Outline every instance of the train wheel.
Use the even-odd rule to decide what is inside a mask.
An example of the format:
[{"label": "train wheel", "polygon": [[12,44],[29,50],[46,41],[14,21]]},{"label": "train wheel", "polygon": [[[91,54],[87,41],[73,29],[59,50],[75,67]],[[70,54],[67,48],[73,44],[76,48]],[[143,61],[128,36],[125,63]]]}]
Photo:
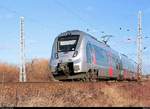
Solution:
[{"label": "train wheel", "polygon": [[80,81],[82,82],[86,82],[87,81],[85,77],[83,78],[81,78]]},{"label": "train wheel", "polygon": [[117,81],[123,81],[123,77],[120,73],[117,78]]},{"label": "train wheel", "polygon": [[98,71],[96,70],[91,70],[93,71],[89,72],[90,74],[90,78],[89,78],[91,82],[96,82],[98,78]]},{"label": "train wheel", "polygon": [[86,71],[85,76],[80,80],[84,82],[89,82],[90,81],[89,77],[90,79],[90,74],[91,73],[87,72]]},{"label": "train wheel", "polygon": [[90,71],[86,72],[84,78],[80,79],[84,82],[93,82],[97,81],[98,78],[97,71],[95,70],[92,71],[91,69]]}]

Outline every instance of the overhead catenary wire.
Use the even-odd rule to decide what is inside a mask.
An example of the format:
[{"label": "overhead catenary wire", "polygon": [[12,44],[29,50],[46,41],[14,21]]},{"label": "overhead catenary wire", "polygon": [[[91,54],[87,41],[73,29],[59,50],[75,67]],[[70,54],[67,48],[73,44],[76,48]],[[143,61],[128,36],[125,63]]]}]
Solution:
[{"label": "overhead catenary wire", "polygon": [[[38,31],[39,32],[40,31],[44,31],[45,30],[46,31],[48,36],[50,36],[49,33],[50,28],[49,30],[50,26],[44,23],[43,23],[35,18],[29,17],[31,16],[26,16],[20,12],[16,11],[16,10],[9,7],[4,6],[1,4],[0,3],[0,7],[1,11],[2,9],[10,13],[11,14],[13,14],[16,18],[17,16],[17,19],[21,17],[19,16],[24,16],[26,18],[26,22],[31,22],[37,24],[35,25],[39,25],[37,26],[43,28]],[[27,33],[26,34],[27,37],[31,35]],[[29,39],[28,37],[27,40]]]},{"label": "overhead catenary wire", "polygon": [[[85,29],[89,32],[91,30],[88,28],[91,28],[95,30],[97,30],[101,32],[103,34],[106,32],[102,30],[99,30],[93,26],[93,25],[86,21],[86,19],[85,19],[81,16],[78,14],[79,13],[74,10],[71,9],[73,8],[71,8],[67,5],[63,4],[60,0],[54,0],[55,3],[60,6],[67,12],[71,14],[77,18],[82,22],[88,26],[86,27],[90,27]],[[132,30],[128,28],[126,29],[125,29],[122,27],[118,28],[121,30],[123,30],[129,32]]]},{"label": "overhead catenary wire", "polygon": [[[89,32],[93,32],[89,30],[92,30],[88,28],[93,28],[94,30],[98,30],[92,26],[94,25],[92,25],[85,21],[87,20],[81,17],[83,16],[80,16],[77,12],[73,10],[69,7],[58,0],[55,0],[55,3],[60,6],[64,8],[67,12],[71,14],[77,18],[82,22],[88,26],[86,30]],[[4,9],[18,16],[21,16],[22,14],[14,10],[4,6],[0,5],[0,8]],[[49,27],[49,26],[44,24],[37,20],[29,17],[26,17],[26,20],[30,20],[32,22],[37,22],[37,24],[41,25],[41,26],[46,28],[44,29],[48,29]],[[101,32],[104,33],[104,31]]]},{"label": "overhead catenary wire", "polygon": [[[92,26],[88,23],[87,23],[85,19],[84,19],[78,14],[70,8],[69,7],[65,5],[61,2],[59,0],[55,0],[56,3],[62,7],[68,12],[77,17],[78,17],[79,20],[84,23],[90,27],[94,27]],[[128,29],[125,30],[128,32],[132,31],[128,28]],[[123,28],[121,27],[118,29],[123,30]],[[88,29],[87,29],[88,31],[90,30]],[[104,33],[104,31],[101,32]],[[129,41],[129,38],[128,39]]]},{"label": "overhead catenary wire", "polygon": [[[59,0],[54,0],[55,3],[60,6],[64,9],[67,10],[65,11],[71,14],[77,18],[82,22],[88,27],[87,30],[91,30],[88,28],[93,28],[94,29],[93,25],[88,22],[87,21],[87,20],[80,15],[76,10],[74,10],[69,6],[63,3]],[[26,20],[32,21],[30,22],[34,22],[39,25],[40,25],[47,30],[49,30],[49,25],[45,24],[38,20],[34,18],[28,17],[27,15]],[[25,15],[21,15],[23,14],[13,9],[7,8],[9,7],[4,6],[1,4],[0,3],[0,8],[3,9],[4,9],[18,16],[23,16]],[[119,26],[121,27],[117,29],[119,30],[120,28],[120,31],[125,31],[130,32],[133,30],[131,29],[126,29],[121,26]],[[103,33],[105,32],[103,31],[99,30]],[[93,31],[88,31],[91,32]],[[96,28],[95,30],[97,30]]]},{"label": "overhead catenary wire", "polygon": [[67,12],[70,14],[71,14],[77,18],[79,19],[77,20],[79,20],[86,25],[87,28],[84,29],[88,32],[92,32],[91,29],[95,30],[99,30],[93,26],[93,25],[86,21],[86,19],[85,19],[81,16],[78,14],[79,13],[74,10],[71,10],[73,9],[68,6],[64,4],[60,1],[58,0],[54,0],[55,3],[60,6]]},{"label": "overhead catenary wire", "polygon": [[5,6],[1,5],[0,4],[0,8],[5,10],[15,15],[19,18],[21,16],[23,16],[27,18],[25,19],[31,22],[35,23],[42,26],[42,28],[47,29],[45,30],[49,30],[50,27],[49,26],[34,18],[32,18],[28,16],[26,16],[19,12],[13,9],[11,9]]}]

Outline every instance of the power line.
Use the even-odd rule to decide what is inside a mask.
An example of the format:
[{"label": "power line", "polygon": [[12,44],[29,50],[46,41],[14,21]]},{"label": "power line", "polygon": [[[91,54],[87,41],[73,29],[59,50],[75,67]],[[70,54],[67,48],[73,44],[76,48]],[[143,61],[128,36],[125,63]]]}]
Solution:
[{"label": "power line", "polygon": [[[82,22],[91,28],[96,29],[94,30],[98,30],[94,27],[92,26],[94,25],[92,25],[87,22],[86,21],[84,18],[79,15],[76,11],[72,10],[72,8],[68,7],[68,6],[63,4],[63,3],[58,0],[54,0],[56,4],[60,6],[65,10],[67,10],[65,11],[71,14],[77,18]],[[85,29],[89,32],[91,30],[88,28]]]},{"label": "power line", "polygon": [[[26,15],[23,15],[19,12],[15,10],[9,8],[5,6],[0,5],[0,8],[5,10],[16,15],[18,16],[16,17],[24,16]],[[29,17],[26,17],[26,20],[30,20],[29,21],[37,23],[37,24],[42,26],[43,27],[48,30],[50,29],[48,29],[49,27],[49,26],[40,22],[39,20]]]},{"label": "power line", "polygon": [[0,8],[8,11],[14,14],[19,15],[21,15],[16,11],[11,9],[1,5],[0,4]]}]

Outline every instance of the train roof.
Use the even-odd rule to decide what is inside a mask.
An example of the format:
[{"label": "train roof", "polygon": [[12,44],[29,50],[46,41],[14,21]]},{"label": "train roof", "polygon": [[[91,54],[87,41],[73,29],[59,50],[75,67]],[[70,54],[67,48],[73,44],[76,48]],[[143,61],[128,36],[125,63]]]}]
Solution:
[{"label": "train roof", "polygon": [[104,43],[93,36],[87,33],[80,30],[70,30],[65,32],[64,32],[59,35],[58,37],[60,37],[67,34],[71,33],[75,33],[84,34],[95,40],[100,43],[106,45],[107,47],[111,47],[109,45]]},{"label": "train roof", "polygon": [[138,63],[134,60],[128,57],[127,55],[120,53],[121,55],[125,57],[130,61],[136,64]]},{"label": "train roof", "polygon": [[110,47],[109,45],[104,43],[104,42],[101,41],[96,38],[88,33],[84,32],[80,30],[70,30],[65,32],[64,32],[59,35],[58,37],[59,37],[70,34],[78,34],[82,35],[80,34],[86,35],[86,36],[91,38],[96,41],[105,46],[112,50],[112,52],[114,52],[118,54],[120,53]]},{"label": "train roof", "polygon": [[64,35],[71,34],[88,34],[89,36],[89,34],[84,32],[80,30],[71,30],[64,32],[59,35],[58,37],[60,37]]}]

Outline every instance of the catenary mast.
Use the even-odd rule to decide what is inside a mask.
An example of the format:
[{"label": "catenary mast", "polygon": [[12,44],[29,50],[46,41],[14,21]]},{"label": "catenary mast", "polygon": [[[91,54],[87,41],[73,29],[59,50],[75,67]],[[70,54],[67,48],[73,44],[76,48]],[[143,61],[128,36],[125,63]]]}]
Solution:
[{"label": "catenary mast", "polygon": [[20,17],[20,74],[19,81],[22,82],[26,82],[26,73],[25,60],[25,43],[24,30],[24,17]]},{"label": "catenary mast", "polygon": [[138,30],[137,43],[137,60],[138,64],[137,69],[139,80],[141,78],[142,74],[142,69],[143,71],[142,66],[142,60],[143,62],[142,57],[143,52],[142,45],[142,13],[143,12],[139,11],[138,18]]}]

